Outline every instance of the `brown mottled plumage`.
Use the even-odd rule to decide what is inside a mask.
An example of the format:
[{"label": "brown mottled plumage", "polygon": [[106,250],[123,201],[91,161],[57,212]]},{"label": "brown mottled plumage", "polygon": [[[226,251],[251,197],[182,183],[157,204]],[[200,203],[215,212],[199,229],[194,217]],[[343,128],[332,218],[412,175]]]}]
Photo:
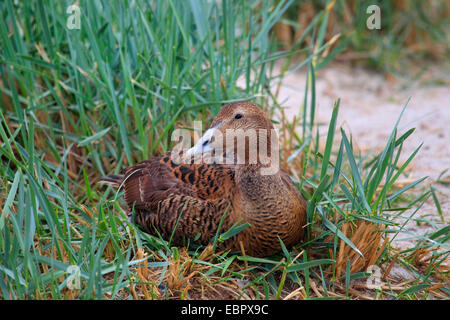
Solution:
[{"label": "brown mottled plumage", "polygon": [[[206,244],[215,236],[222,216],[227,211],[221,227],[221,232],[228,230],[235,222],[249,223],[250,227],[245,229],[224,243],[225,248],[239,250],[241,241],[247,254],[255,256],[265,256],[273,254],[280,250],[279,236],[287,247],[300,243],[304,236],[304,227],[306,223],[306,202],[283,170],[277,170],[275,174],[262,175],[260,169],[269,165],[258,157],[256,163],[249,161],[249,154],[247,149],[242,163],[237,161],[231,164],[192,164],[186,161],[174,161],[174,154],[169,152],[160,157],[150,159],[126,168],[123,175],[110,175],[102,180],[117,187],[121,185],[125,191],[125,198],[130,212],[135,209],[135,222],[151,235],[157,232],[167,239],[173,234],[173,241],[180,244],[186,239],[195,238],[200,232],[199,243]],[[257,105],[250,102],[237,102],[223,106],[210,127],[221,131],[225,137],[226,130],[273,129],[273,125]],[[214,146],[213,138],[203,143]],[[267,140],[269,151],[271,145],[270,136]]]}]

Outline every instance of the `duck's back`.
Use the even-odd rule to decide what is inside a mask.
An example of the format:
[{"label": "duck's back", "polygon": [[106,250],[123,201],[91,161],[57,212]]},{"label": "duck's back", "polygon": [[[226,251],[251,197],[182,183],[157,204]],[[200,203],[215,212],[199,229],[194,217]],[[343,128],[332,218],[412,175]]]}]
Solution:
[{"label": "duck's back", "polygon": [[[230,208],[235,193],[234,172],[231,166],[201,163],[197,164],[191,164],[175,161],[170,152],[162,156],[150,159],[129,167],[125,169],[123,175],[111,175],[104,180],[118,187],[122,185],[124,192],[124,197],[130,213],[134,218],[134,222],[141,226],[146,232],[155,235],[159,234],[166,239],[170,238],[176,243],[183,243],[185,239],[198,238],[199,243],[206,244],[216,233],[221,217],[226,210],[232,216],[232,207]],[[229,222],[225,221],[222,227],[230,227]]]}]

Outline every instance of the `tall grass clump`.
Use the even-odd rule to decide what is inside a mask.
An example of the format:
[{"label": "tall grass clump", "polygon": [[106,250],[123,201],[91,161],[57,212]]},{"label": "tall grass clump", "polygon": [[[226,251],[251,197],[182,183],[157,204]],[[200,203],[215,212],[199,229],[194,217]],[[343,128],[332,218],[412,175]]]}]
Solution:
[{"label": "tall grass clump", "polygon": [[[333,57],[332,42],[324,38],[330,6],[320,12],[304,31],[302,37],[313,41],[293,50],[280,51],[273,40],[273,27],[294,1],[101,1],[78,1],[80,28],[68,27],[77,11],[72,1],[6,1],[0,2],[0,89],[1,93],[0,138],[0,295],[2,299],[93,299],[248,298],[261,299],[323,296],[345,298],[356,294],[351,282],[368,276],[366,267],[392,261],[387,234],[402,230],[391,214],[404,211],[429,198],[431,191],[402,207],[396,207],[396,199],[422,180],[396,190],[396,181],[407,165],[398,162],[403,142],[413,131],[399,134],[395,128],[382,153],[369,159],[355,154],[351,138],[342,131],[339,144],[334,138],[339,101],[331,118],[325,151],[320,153],[315,118],[315,70]],[[255,100],[275,116],[282,110],[273,91],[286,73],[304,66],[308,69],[308,83],[298,117],[294,119],[280,119],[284,164],[308,201],[308,240],[298,246],[266,259],[254,258],[241,253],[216,252],[214,246],[179,248],[160,238],[144,233],[128,221],[118,194],[109,189],[101,189],[96,183],[99,177],[172,148],[171,134],[176,125],[191,128],[194,120],[210,120],[223,103],[244,99]],[[432,266],[418,276],[418,281],[407,292],[387,291],[389,295],[400,298],[435,293],[435,279],[446,256],[439,252],[433,256]],[[422,239],[422,256],[446,242],[446,229]],[[223,230],[214,241],[223,241],[240,230]],[[295,65],[289,65],[297,49],[307,57]],[[275,61],[285,58],[280,74],[275,74]]]},{"label": "tall grass clump", "polygon": [[[326,39],[330,40],[334,37],[339,37],[340,41],[336,42],[336,58],[340,60],[358,64],[388,73],[404,75],[411,72],[412,67],[418,62],[425,68],[429,63],[438,61],[445,62],[450,52],[447,44],[448,40],[449,15],[450,9],[448,1],[442,0],[431,1],[409,0],[387,0],[365,1],[351,0],[347,1],[308,0],[304,1],[296,1],[286,12],[276,26],[277,39],[283,43],[285,47],[295,47],[299,45],[300,36],[307,25],[321,12],[327,8],[331,8],[326,29]],[[379,29],[368,29],[366,22],[374,12],[367,7],[374,5],[379,8]]]}]

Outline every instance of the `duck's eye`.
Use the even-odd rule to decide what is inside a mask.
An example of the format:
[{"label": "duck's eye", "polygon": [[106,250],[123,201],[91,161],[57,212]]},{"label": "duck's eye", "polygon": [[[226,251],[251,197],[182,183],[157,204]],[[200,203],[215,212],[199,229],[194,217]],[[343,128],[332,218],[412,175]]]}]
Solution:
[{"label": "duck's eye", "polygon": [[243,117],[243,115],[239,113],[235,115],[235,119],[239,119]]}]

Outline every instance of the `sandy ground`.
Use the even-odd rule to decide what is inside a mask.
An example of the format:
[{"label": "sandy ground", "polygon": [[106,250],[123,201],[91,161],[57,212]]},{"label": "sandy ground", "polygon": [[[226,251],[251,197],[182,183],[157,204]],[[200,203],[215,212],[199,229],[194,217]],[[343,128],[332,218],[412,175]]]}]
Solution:
[{"label": "sandy ground", "polygon": [[[423,146],[408,168],[407,175],[399,178],[409,183],[421,177],[428,176],[421,186],[410,190],[413,193],[423,192],[425,186],[434,185],[437,189],[437,194],[445,219],[444,225],[449,223],[450,203],[450,189],[448,185],[437,183],[436,180],[445,169],[449,169],[441,178],[448,181],[450,174],[450,132],[448,128],[450,121],[450,72],[443,66],[435,66],[432,70],[428,70],[417,80],[387,79],[382,75],[360,68],[354,68],[340,64],[333,64],[318,72],[316,76],[316,116],[318,121],[325,124],[318,129],[323,143],[326,138],[328,125],[331,115],[334,102],[339,98],[341,99],[337,128],[342,126],[348,135],[352,135],[356,147],[362,152],[382,150],[386,143],[405,103],[411,98],[399,124],[398,137],[412,127],[417,129],[405,142],[400,161],[405,161],[412,152],[423,142]],[[425,217],[433,223],[408,222],[403,233],[397,236],[395,243],[398,247],[406,248],[414,245],[416,240],[408,238],[442,228],[443,224],[431,197],[418,211],[414,217]],[[298,114],[304,97],[305,78],[305,69],[288,75],[284,80],[278,98],[281,105],[286,107],[285,112],[288,118],[292,118]],[[403,214],[404,218],[410,216],[414,211],[409,210]],[[336,138],[340,139],[339,129],[336,133]]]}]

